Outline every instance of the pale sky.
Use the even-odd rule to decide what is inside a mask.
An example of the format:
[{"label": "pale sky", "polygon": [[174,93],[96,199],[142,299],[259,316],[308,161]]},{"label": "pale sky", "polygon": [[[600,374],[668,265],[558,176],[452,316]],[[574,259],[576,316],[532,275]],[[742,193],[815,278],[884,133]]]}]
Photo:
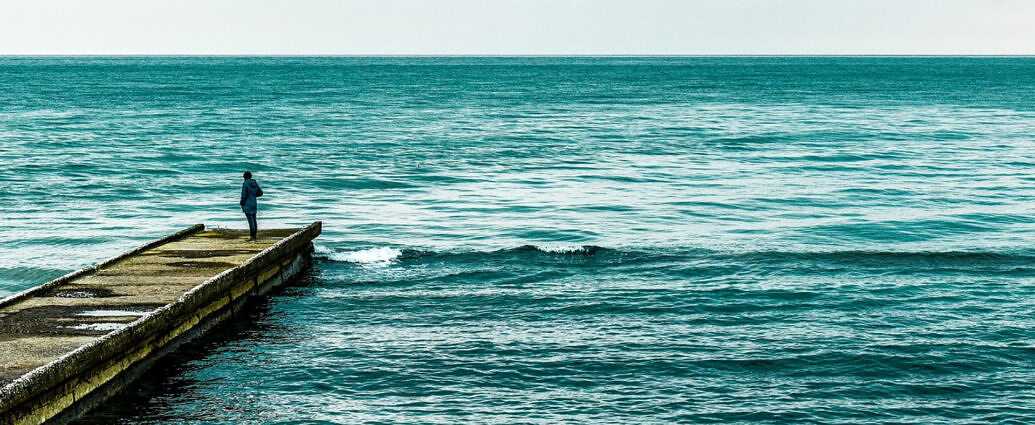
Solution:
[{"label": "pale sky", "polygon": [[1035,0],[490,0],[28,0],[22,1],[0,0],[0,54],[153,54],[430,55],[701,54],[1035,54]]}]

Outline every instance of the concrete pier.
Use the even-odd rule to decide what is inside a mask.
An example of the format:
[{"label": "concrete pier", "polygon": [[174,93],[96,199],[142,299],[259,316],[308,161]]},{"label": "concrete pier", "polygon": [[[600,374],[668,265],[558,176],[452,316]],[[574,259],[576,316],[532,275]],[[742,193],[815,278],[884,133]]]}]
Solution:
[{"label": "concrete pier", "polygon": [[74,419],[120,391],[162,356],[234,315],[251,300],[296,276],[309,265],[313,239],[321,233],[320,221],[304,228],[260,231],[256,241],[249,241],[247,232],[204,228],[200,224],[142,246],[114,258],[0,300],[0,425],[57,424]]}]

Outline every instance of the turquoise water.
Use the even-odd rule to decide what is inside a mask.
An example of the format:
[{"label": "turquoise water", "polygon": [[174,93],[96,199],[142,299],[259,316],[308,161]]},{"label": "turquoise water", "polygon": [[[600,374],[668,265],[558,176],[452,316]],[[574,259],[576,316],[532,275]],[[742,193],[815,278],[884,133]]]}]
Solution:
[{"label": "turquoise water", "polygon": [[239,322],[175,355],[145,380],[78,424],[569,423],[722,423],[726,424],[1035,423],[1035,177],[1035,58],[43,58],[0,58],[0,297],[30,287],[190,224],[246,227],[237,204],[240,173],[250,169],[267,194],[260,201],[259,226],[293,226],[324,220],[313,271]]}]

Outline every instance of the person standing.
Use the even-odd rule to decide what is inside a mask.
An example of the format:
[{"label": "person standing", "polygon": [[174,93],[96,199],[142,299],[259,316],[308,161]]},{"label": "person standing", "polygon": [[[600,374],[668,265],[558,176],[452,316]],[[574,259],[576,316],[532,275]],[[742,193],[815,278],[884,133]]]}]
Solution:
[{"label": "person standing", "polygon": [[244,180],[242,187],[241,194],[240,204],[249,224],[250,236],[250,240],[255,240],[257,232],[257,222],[256,218],[257,208],[257,197],[261,197],[263,193],[257,182],[252,177],[251,172],[247,171],[243,174]]}]

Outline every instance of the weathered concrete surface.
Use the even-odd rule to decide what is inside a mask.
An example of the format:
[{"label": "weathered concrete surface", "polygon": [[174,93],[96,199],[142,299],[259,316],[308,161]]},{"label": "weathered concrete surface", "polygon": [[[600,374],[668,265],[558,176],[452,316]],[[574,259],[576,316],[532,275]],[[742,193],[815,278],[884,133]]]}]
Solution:
[{"label": "weathered concrete surface", "polygon": [[256,241],[248,241],[246,231],[206,230],[197,225],[109,260],[0,301],[0,425],[54,423],[74,418],[118,391],[162,355],[233,315],[252,296],[260,295],[298,274],[307,264],[312,241],[320,232],[319,221],[305,228],[261,231]]}]

